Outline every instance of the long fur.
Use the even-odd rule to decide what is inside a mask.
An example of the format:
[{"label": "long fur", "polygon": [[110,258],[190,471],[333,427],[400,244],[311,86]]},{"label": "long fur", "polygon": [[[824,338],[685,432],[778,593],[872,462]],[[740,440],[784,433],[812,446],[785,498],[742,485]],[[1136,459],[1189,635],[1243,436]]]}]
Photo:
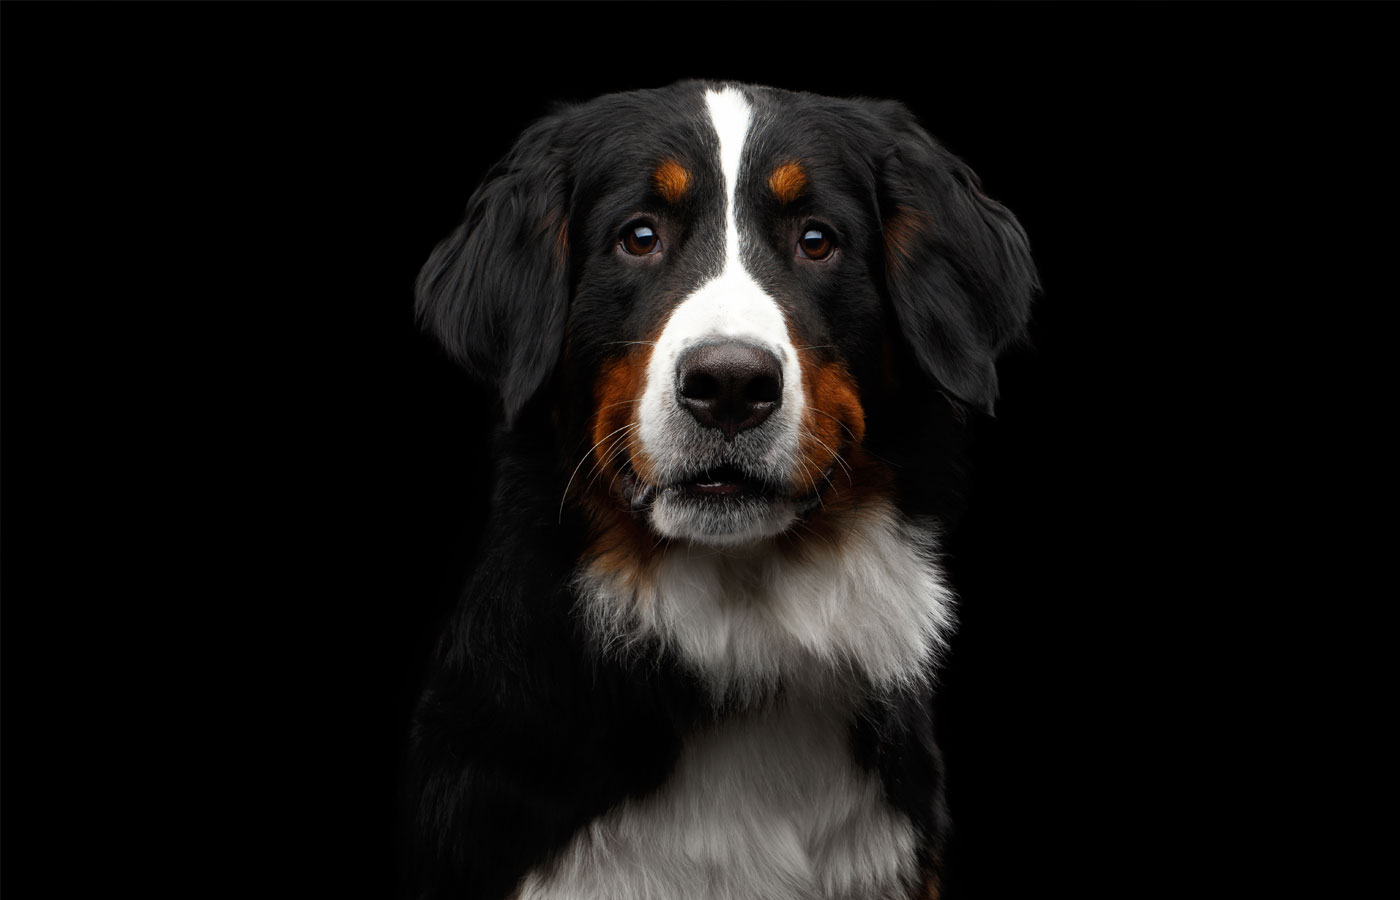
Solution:
[{"label": "long fur", "polygon": [[[938,563],[938,540],[961,509],[969,409],[990,412],[997,396],[995,357],[1022,336],[1037,281],[1024,233],[1008,211],[982,194],[976,178],[894,102],[832,99],[745,85],[690,83],[611,96],[559,111],[530,128],[471,198],[464,223],[432,255],[419,279],[418,313],[454,358],[495,388],[500,399],[493,512],[481,558],[444,633],[414,722],[407,831],[417,854],[406,885],[407,896],[601,900],[913,898],[936,894],[948,822],[930,704],[937,666],[954,624],[954,601]],[[764,413],[720,430],[687,385],[759,376],[693,363],[696,347],[744,347],[740,360],[771,360],[762,392],[734,380],[732,398]]]}]

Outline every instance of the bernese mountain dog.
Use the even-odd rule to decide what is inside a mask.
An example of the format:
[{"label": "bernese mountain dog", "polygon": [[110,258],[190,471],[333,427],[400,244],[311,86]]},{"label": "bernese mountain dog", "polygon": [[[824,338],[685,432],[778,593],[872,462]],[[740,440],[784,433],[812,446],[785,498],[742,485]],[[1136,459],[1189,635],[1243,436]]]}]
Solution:
[{"label": "bernese mountain dog", "polygon": [[499,396],[492,509],[478,564],[442,634],[413,723],[409,795],[413,897],[536,900],[898,900],[937,896],[948,824],[931,708],[935,671],[954,625],[954,599],[939,565],[939,538],[960,502],[966,430],[997,398],[997,355],[1024,335],[1037,278],[1022,226],[897,102],[822,97],[746,84],[693,81],[561,107],[528,128],[470,198],[464,222],[432,253],[417,283],[417,313],[450,354]]}]

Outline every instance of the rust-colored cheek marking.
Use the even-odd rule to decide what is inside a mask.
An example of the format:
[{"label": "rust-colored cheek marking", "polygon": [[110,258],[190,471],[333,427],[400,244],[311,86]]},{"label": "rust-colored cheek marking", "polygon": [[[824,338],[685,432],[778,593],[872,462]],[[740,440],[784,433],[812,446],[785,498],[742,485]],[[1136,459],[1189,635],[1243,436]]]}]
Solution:
[{"label": "rust-colored cheek marking", "polygon": [[844,365],[808,351],[799,355],[806,401],[799,444],[799,459],[793,490],[805,496],[816,490],[819,501],[802,528],[788,531],[778,545],[799,559],[808,558],[839,540],[853,522],[877,507],[876,499],[889,497],[893,489],[892,475],[886,466],[864,451],[865,415],[856,382]]},{"label": "rust-colored cheek marking", "polygon": [[574,489],[590,519],[590,541],[585,554],[590,557],[589,569],[636,588],[647,578],[658,540],[630,510],[621,488],[623,466],[630,461],[638,478],[647,483],[654,483],[653,466],[642,448],[638,432],[640,425],[640,408],[653,343],[641,341],[622,356],[604,363],[594,384],[594,409],[588,433],[593,445],[579,472]]},{"label": "rust-colored cheek marking", "polygon": [[651,346],[640,346],[631,349],[627,354],[604,364],[595,383],[595,412],[592,418],[591,438],[592,474],[583,483],[584,488],[601,483],[605,490],[611,485],[615,487],[614,478],[621,470],[622,464],[630,458],[640,455],[640,443],[638,439],[640,404]]},{"label": "rust-colored cheek marking", "polygon": [[830,478],[835,489],[852,479],[851,464],[864,439],[865,418],[856,383],[845,367],[837,362],[819,362],[804,354],[801,368],[807,403],[804,415],[803,430],[799,446],[799,479],[809,479],[821,487],[823,477]]},{"label": "rust-colored cheek marking", "polygon": [[777,200],[784,204],[792,202],[804,191],[808,183],[806,172],[798,162],[787,162],[778,166],[771,175],[769,179],[769,186]]},{"label": "rust-colored cheek marking", "polygon": [[689,189],[692,181],[690,172],[676,160],[667,159],[662,161],[654,173],[653,182],[658,193],[670,204],[677,204],[683,200]]},{"label": "rust-colored cheek marking", "polygon": [[885,257],[889,269],[906,270],[915,259],[917,246],[934,226],[930,214],[916,208],[900,205],[884,224]]}]

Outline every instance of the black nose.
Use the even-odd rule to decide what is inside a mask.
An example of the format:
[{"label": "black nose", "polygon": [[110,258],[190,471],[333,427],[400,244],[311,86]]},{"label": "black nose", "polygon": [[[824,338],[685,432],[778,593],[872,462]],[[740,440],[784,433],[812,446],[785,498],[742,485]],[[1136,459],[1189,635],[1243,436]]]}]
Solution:
[{"label": "black nose", "polygon": [[781,404],[782,372],[779,360],[767,350],[745,343],[725,342],[701,345],[683,354],[676,368],[680,402],[703,427],[720,429],[729,441],[740,432],[760,425]]}]

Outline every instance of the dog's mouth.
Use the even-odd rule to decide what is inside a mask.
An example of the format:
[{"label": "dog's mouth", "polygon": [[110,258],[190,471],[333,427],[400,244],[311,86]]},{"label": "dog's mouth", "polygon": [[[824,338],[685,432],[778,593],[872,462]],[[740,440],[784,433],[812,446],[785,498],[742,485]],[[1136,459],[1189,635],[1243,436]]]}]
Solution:
[{"label": "dog's mouth", "polygon": [[619,482],[622,495],[628,506],[649,528],[665,538],[678,538],[716,546],[739,546],[772,537],[783,532],[821,506],[821,487],[831,482],[826,475],[814,481],[807,490],[793,490],[774,477],[764,477],[732,463],[720,463],[692,471],[661,485],[651,484],[640,478],[628,459],[622,464]]},{"label": "dog's mouth", "polygon": [[739,499],[753,497],[767,497],[777,494],[776,488],[765,480],[752,477],[735,466],[723,465],[674,482],[666,489],[677,491],[693,499],[708,500]]},{"label": "dog's mouth", "polygon": [[779,488],[768,480],[752,476],[735,466],[722,465],[683,477],[663,486],[643,483],[631,465],[626,464],[622,475],[621,484],[624,495],[633,510],[641,510],[649,507],[663,494],[679,500],[706,503],[717,503],[772,499],[780,495]]},{"label": "dog's mouth", "polygon": [[629,462],[623,464],[620,483],[624,497],[633,511],[646,511],[663,495],[668,500],[707,505],[741,504],[788,499],[805,508],[809,503],[814,504],[819,491],[815,483],[810,496],[797,492],[788,492],[770,479],[755,476],[733,465],[721,465],[685,476],[668,484],[659,486],[642,482]]}]

